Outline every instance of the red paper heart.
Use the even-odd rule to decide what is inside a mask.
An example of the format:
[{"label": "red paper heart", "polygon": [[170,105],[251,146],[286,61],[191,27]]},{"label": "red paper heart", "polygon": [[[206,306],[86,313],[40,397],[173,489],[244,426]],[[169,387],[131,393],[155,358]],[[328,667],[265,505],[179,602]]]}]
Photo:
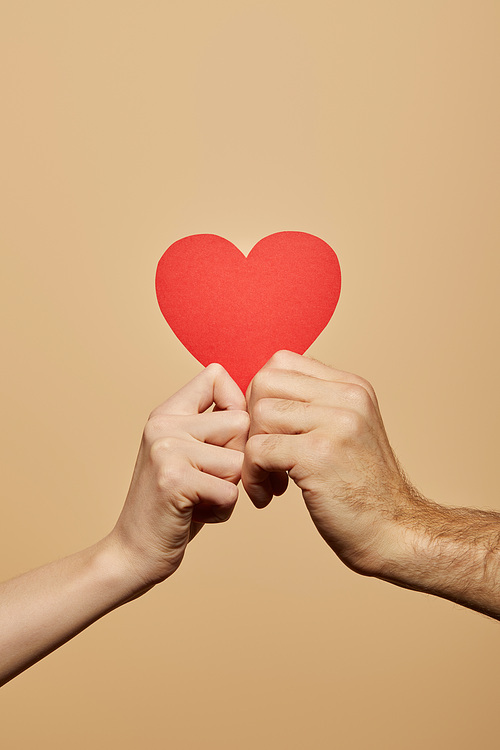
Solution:
[{"label": "red paper heart", "polygon": [[174,242],[165,252],[159,262],[156,275],[156,293],[162,313],[176,335],[188,350],[205,366],[212,362],[221,363],[244,391],[254,375],[278,349],[287,349],[303,354],[324,328],[333,314],[339,298],[341,282],[339,262],[333,248],[317,237],[303,232],[280,232],[261,239],[246,257],[229,241],[216,235],[204,234],[190,236]]}]

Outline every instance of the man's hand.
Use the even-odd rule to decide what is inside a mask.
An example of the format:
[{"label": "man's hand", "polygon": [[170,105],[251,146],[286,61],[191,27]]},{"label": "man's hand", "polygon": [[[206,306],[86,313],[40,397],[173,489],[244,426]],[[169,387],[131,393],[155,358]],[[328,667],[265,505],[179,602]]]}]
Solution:
[{"label": "man's hand", "polygon": [[404,477],[387,439],[374,390],[368,382],[360,377],[330,367],[295,353],[283,351],[276,353],[254,378],[247,392],[247,402],[251,421],[250,436],[246,447],[242,478],[245,489],[256,506],[265,507],[275,494],[282,494],[287,486],[287,473],[301,489],[308,509],[317,528],[326,541],[348,566],[362,573],[377,574],[388,546],[393,544],[392,523],[420,501]]},{"label": "man's hand", "polygon": [[327,542],[345,563],[357,572],[378,577],[403,587],[434,594],[500,619],[500,514],[491,511],[443,506],[425,498],[408,482],[389,445],[373,387],[360,377],[328,367],[316,361],[288,352],[278,352],[255,376],[246,394],[251,423],[242,472],[243,484],[256,506],[263,507],[277,494],[285,492],[289,475],[299,486],[316,527]]},{"label": "man's hand", "polygon": [[[204,524],[226,521],[231,515],[238,496],[237,485],[240,479],[244,448],[248,432],[249,420],[244,396],[239,388],[221,366],[215,364],[209,366],[189,383],[152,412],[145,428],[129,492],[123,510],[110,537],[118,549],[123,553],[146,586],[150,586],[170,576],[179,566],[188,543]],[[215,403],[216,411],[205,411]]]}]

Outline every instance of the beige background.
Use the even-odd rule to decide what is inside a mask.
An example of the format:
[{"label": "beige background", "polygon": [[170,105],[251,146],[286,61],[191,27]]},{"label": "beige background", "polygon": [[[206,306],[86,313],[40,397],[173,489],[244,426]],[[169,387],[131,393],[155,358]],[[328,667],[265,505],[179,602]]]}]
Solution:
[{"label": "beige background", "polygon": [[[277,230],[302,230],[321,236],[336,248],[345,281],[336,315],[309,353],[369,378],[377,389],[390,438],[405,468],[424,494],[444,502],[500,509],[498,493],[499,408],[498,297],[500,231],[499,144],[500,2],[457,1],[159,2],[27,2],[0,2],[1,186],[2,424],[1,574],[4,579],[93,543],[111,529],[126,492],[147,412],[201,369],[164,323],[154,296],[155,264],[170,242],[191,233],[212,232],[225,236],[247,253],[258,239]],[[498,733],[499,624],[455,605],[354,575],[339,562],[316,533],[297,492],[291,490],[264,512],[254,511],[244,493],[230,523],[208,529],[192,544],[178,574],[146,596],[112,614],[1,690],[0,744],[6,748],[202,748],[222,750],[325,748],[470,748],[495,743]]]}]

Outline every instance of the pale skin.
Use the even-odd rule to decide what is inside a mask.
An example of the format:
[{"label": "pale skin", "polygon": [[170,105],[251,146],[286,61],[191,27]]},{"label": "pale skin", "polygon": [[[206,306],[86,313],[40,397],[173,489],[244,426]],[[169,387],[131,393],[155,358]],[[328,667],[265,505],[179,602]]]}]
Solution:
[{"label": "pale skin", "polygon": [[[112,532],[92,547],[23,575],[0,585],[0,685],[11,679],[110,611],[142,594],[174,573],[180,564],[189,541],[208,523],[223,522],[230,517],[236,502],[249,420],[243,393],[220,365],[211,365],[154,411],[146,424],[129,492],[121,514]],[[217,411],[206,411],[214,403]]]},{"label": "pale skin", "polygon": [[0,685],[5,683],[110,611],[139,596],[172,575],[180,565],[188,544],[205,524],[228,521],[237,500],[239,478],[254,504],[261,508],[285,491],[290,478],[297,484],[319,533],[343,562],[356,572],[446,598],[500,620],[500,513],[442,506],[423,497],[407,480],[389,444],[373,387],[364,379],[291,352],[277,352],[255,377],[245,396],[220,365],[211,365],[150,414],[146,425],[126,502],[113,531],[90,548],[0,584]]}]

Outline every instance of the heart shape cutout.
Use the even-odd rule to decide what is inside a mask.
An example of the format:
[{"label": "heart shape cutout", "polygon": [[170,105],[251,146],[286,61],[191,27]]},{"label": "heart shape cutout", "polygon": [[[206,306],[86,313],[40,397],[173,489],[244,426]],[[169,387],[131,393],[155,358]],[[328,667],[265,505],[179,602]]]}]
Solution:
[{"label": "heart shape cutout", "polygon": [[158,302],[163,315],[177,337],[203,366],[217,361],[226,369],[244,392],[255,374],[277,350],[286,349],[303,354],[326,326],[336,307],[340,293],[341,277],[338,259],[332,248],[320,238],[307,233],[293,231],[275,233],[260,240],[246,258],[235,245],[220,236],[209,234],[192,235],[176,241],[165,251],[158,264],[156,276],[156,290]]}]

